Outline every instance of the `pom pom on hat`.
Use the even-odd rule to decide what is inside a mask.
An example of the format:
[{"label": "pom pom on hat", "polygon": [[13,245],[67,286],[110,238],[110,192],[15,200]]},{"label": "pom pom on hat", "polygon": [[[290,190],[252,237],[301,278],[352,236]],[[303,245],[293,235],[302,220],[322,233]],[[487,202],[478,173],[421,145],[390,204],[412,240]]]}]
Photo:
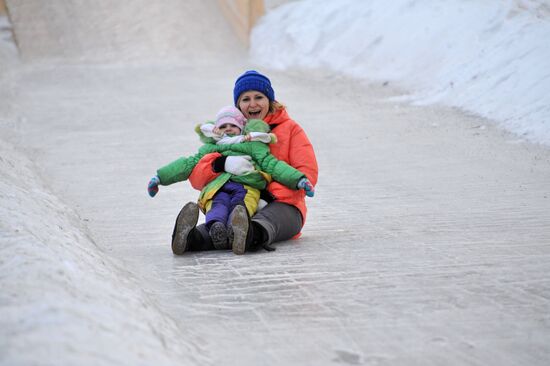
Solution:
[{"label": "pom pom on hat", "polygon": [[233,106],[224,107],[217,113],[216,118],[215,127],[219,127],[225,124],[231,124],[237,126],[242,131],[246,123],[246,119],[240,110]]},{"label": "pom pom on hat", "polygon": [[275,96],[274,91],[271,85],[270,79],[254,70],[249,70],[237,78],[234,88],[234,102],[237,106],[238,99],[242,93],[246,92],[251,90],[258,91],[266,95],[269,101],[275,101]]}]

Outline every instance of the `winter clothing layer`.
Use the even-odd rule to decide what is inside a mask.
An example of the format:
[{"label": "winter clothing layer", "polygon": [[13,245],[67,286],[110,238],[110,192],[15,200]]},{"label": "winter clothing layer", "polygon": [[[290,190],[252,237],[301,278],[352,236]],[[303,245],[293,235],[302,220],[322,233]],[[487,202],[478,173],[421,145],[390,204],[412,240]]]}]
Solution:
[{"label": "winter clothing layer", "polygon": [[254,70],[247,71],[236,80],[233,93],[234,93],[234,102],[237,107],[238,99],[242,93],[252,90],[258,91],[266,95],[270,102],[275,100],[275,94],[270,82],[269,78],[261,74]]},{"label": "winter clothing layer", "polygon": [[[269,146],[261,142],[246,142],[237,144],[223,145],[218,145],[210,143],[205,143],[194,156],[180,158],[156,171],[162,185],[168,185],[188,179],[203,156],[216,152],[224,156],[247,155],[252,158],[257,170],[248,174],[237,176],[225,172],[216,176],[208,183],[201,187],[201,192],[199,198],[199,206],[204,211],[216,192],[229,180],[260,190],[264,189],[272,177],[281,183],[289,191],[296,190],[298,181],[305,175],[285,162],[277,159],[271,154]],[[250,214],[254,213],[255,209],[249,208]],[[205,169],[211,171],[211,165]],[[204,170],[204,166],[199,168]]]},{"label": "winter clothing layer", "polygon": [[[264,121],[268,123],[271,128],[271,132],[277,136],[278,143],[269,145],[269,149],[275,158],[287,163],[304,174],[314,186],[316,185],[318,177],[318,165],[312,145],[302,128],[293,120],[289,116],[284,108],[267,115]],[[306,220],[307,210],[305,202],[305,192],[302,190],[295,190],[287,188],[284,182],[277,179],[277,177],[273,176],[274,180],[267,185],[267,189],[276,201],[289,204],[298,208],[302,216],[302,225]],[[228,173],[215,173],[211,167],[215,160],[222,155],[217,153],[215,154],[208,154],[203,157],[188,177],[193,187],[200,190],[207,186],[210,182],[222,175]]]},{"label": "winter clothing layer", "polygon": [[201,125],[197,126],[196,131],[200,136],[202,141],[206,143],[226,144],[239,143],[248,141],[244,138],[248,137],[249,141],[258,141],[266,143],[276,143],[276,137],[273,133],[265,132],[270,130],[267,124],[261,120],[253,120],[255,119],[248,121],[241,135],[230,136],[226,134],[216,134],[214,130],[216,126],[213,122],[208,122]]},{"label": "winter clothing layer", "polygon": [[210,227],[213,222],[220,222],[227,226],[229,215],[236,205],[243,203],[248,192],[242,184],[229,181],[223,185],[210,202],[212,207],[206,207],[206,219],[205,223],[207,227]]},{"label": "winter clothing layer", "polygon": [[242,131],[246,123],[246,119],[240,110],[233,106],[228,106],[223,108],[217,113],[216,118],[215,127],[219,127],[225,124],[231,124],[237,127]]},{"label": "winter clothing layer", "polygon": [[288,240],[297,237],[300,233],[303,224],[302,217],[298,209],[294,206],[276,201],[274,201],[261,210],[253,217],[252,222],[260,225],[263,229],[263,234],[259,242],[253,244],[263,246],[276,242]]}]

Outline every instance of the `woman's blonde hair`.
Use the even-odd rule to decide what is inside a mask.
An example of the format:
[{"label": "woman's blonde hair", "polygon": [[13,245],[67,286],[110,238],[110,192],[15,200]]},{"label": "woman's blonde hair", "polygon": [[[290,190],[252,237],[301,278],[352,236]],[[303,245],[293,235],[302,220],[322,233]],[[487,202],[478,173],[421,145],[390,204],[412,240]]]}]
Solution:
[{"label": "woman's blonde hair", "polygon": [[271,101],[269,107],[269,113],[273,113],[276,111],[280,110],[285,109],[285,106],[281,103],[277,101],[273,100],[275,101]]}]

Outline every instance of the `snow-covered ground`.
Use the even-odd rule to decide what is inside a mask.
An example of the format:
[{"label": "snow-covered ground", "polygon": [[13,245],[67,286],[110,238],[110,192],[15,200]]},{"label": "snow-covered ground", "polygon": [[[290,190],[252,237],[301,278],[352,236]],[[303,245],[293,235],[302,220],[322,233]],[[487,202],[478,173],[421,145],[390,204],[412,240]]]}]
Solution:
[{"label": "snow-covered ground", "polygon": [[290,3],[276,8],[263,18],[255,28],[251,38],[251,55],[257,63],[281,70],[297,68],[323,68],[355,78],[394,85],[403,88],[406,94],[399,99],[422,105],[440,103],[461,108],[498,122],[500,126],[534,142],[550,145],[550,3],[546,0],[463,1],[459,0],[432,1],[412,0],[330,1],[306,0]]},{"label": "snow-covered ground", "polygon": [[11,25],[7,17],[0,14],[0,77],[10,68],[16,64],[17,60],[17,50],[12,36]]},{"label": "snow-covered ground", "polygon": [[[271,8],[253,32],[250,60],[210,2],[134,0],[129,6],[98,0],[91,9],[86,2],[9,0],[21,50],[17,53],[6,17],[0,21],[0,365],[70,364],[111,365],[187,364],[276,365],[382,364],[387,365],[462,364],[543,365],[548,358],[550,266],[549,154],[547,147],[517,141],[478,118],[439,108],[432,103],[443,103],[474,112],[531,141],[549,144],[548,2],[534,1],[297,1]],[[205,253],[173,258],[168,245],[172,221],[182,203],[197,196],[188,186],[165,187],[153,201],[145,193],[145,183],[154,169],[181,154],[193,153],[199,143],[189,130],[230,100],[233,78],[249,66],[269,70],[277,92],[306,129],[317,148],[321,177],[301,244],[285,243],[274,253],[236,257],[229,253]],[[379,84],[371,89],[353,79]],[[344,116],[347,128],[335,129]]]},{"label": "snow-covered ground", "polygon": [[[202,22],[188,22],[182,25],[181,18],[190,18],[189,12],[205,12],[205,6],[198,2],[178,7],[167,1],[160,7],[148,1],[120,7],[111,2],[96,3],[92,9],[81,3],[52,2],[45,6],[40,3],[28,1],[9,4],[12,16],[20,26],[19,53],[12,34],[12,25],[6,16],[0,16],[0,304],[0,365],[173,365],[177,364],[196,365],[210,364],[210,360],[204,357],[200,338],[189,328],[182,329],[162,310],[157,299],[146,294],[136,274],[100,248],[87,227],[88,220],[62,200],[63,192],[53,192],[42,174],[25,133],[21,134],[21,129],[28,121],[25,117],[36,112],[42,115],[44,106],[27,109],[19,105],[20,95],[30,91],[18,84],[25,74],[52,75],[57,68],[93,63],[100,68],[126,68],[133,63],[166,63],[185,54],[187,64],[195,55],[189,51],[198,40],[193,34],[203,34],[207,26]],[[63,90],[76,83],[61,76],[45,83],[55,89],[51,106],[57,110],[64,102]],[[58,111],[44,123],[53,124],[67,117]],[[77,89],[86,95],[93,90],[92,84],[84,87],[76,81]],[[160,26],[152,27],[149,20],[154,17],[165,20]],[[223,50],[214,38],[208,44],[215,50]],[[85,116],[83,111],[72,122]],[[72,134],[70,126],[65,132]],[[211,3],[206,8],[215,9]]]},{"label": "snow-covered ground", "polygon": [[200,349],[189,337],[178,342],[167,342],[166,339],[180,338],[173,323],[158,310],[158,305],[142,293],[140,285],[128,271],[98,248],[84,226],[85,221],[73,210],[49,192],[36,174],[37,168],[20,150],[2,138],[0,142],[0,244],[0,277],[2,290],[0,296],[0,365],[53,365],[66,364],[95,365],[99,363],[125,365],[172,365],[179,360],[194,364],[209,363],[201,357]]}]

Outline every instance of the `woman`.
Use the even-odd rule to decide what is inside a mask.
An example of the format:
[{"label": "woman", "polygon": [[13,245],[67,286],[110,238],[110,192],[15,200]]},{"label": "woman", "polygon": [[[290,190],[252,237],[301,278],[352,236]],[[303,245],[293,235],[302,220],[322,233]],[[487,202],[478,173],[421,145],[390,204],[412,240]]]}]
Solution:
[{"label": "woman", "polygon": [[[308,181],[315,185],[318,177],[318,166],[313,148],[303,129],[288,115],[285,107],[275,100],[275,95],[269,79],[256,71],[251,70],[246,72],[236,80],[234,88],[234,103],[247,119],[262,119],[270,126],[271,130],[277,137],[278,142],[270,145],[270,151],[278,159],[286,162],[306,175]],[[270,244],[299,236],[306,219],[307,210],[305,202],[305,193],[303,189],[293,190],[273,180],[267,187],[262,197],[269,203],[249,220],[245,207],[237,206],[230,215],[231,229],[229,234],[233,250],[237,255],[263,247],[267,250],[275,250]],[[179,255],[188,250],[209,250],[214,248],[205,225],[196,226],[198,218],[198,206],[191,202],[183,207],[177,219],[172,239],[172,251]],[[225,157],[218,153],[212,153],[203,157],[195,167],[189,177],[189,181],[195,189],[201,190],[211,181],[223,172],[239,175],[254,170],[249,157],[237,156]]]}]

